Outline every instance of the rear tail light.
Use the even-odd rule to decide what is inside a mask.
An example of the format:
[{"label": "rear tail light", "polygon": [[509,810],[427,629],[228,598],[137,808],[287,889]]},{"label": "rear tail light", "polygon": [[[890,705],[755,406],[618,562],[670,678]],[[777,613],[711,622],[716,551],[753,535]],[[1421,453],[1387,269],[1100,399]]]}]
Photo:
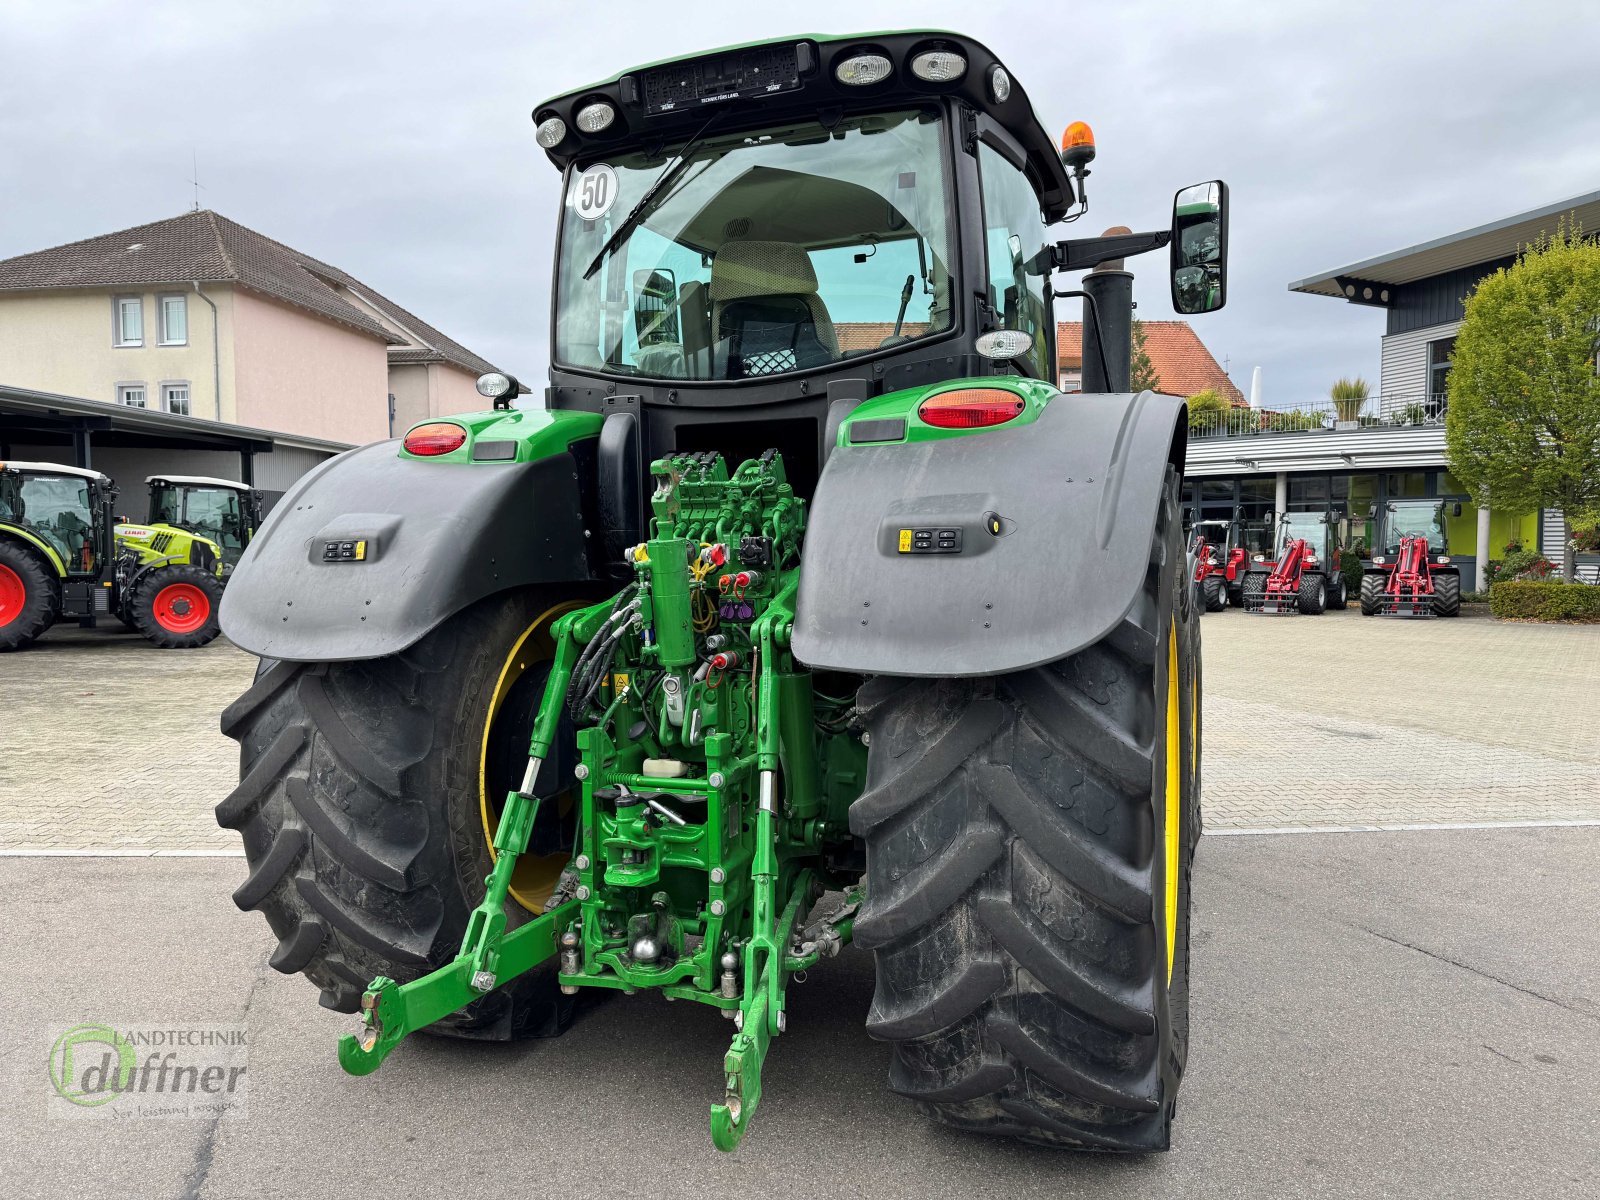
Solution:
[{"label": "rear tail light", "polygon": [[450,453],[464,445],[467,439],[467,432],[463,427],[449,422],[431,422],[416,427],[406,434],[403,440],[403,448],[411,454],[421,456],[436,456]]},{"label": "rear tail light", "polygon": [[978,388],[945,392],[925,400],[918,408],[919,418],[927,424],[938,428],[967,429],[991,427],[1008,422],[1023,412],[1026,401],[1016,393],[1000,389]]}]

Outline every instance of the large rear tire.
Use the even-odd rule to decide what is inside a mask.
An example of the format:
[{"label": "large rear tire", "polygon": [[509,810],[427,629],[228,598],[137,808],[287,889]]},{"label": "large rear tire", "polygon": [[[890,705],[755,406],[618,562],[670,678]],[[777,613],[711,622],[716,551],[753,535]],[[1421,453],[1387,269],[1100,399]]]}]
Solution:
[{"label": "large rear tire", "polygon": [[854,938],[877,954],[877,986],[867,1028],[894,1045],[889,1085],[947,1124],[1062,1147],[1126,1151],[1166,1149],[1187,1047],[1190,872],[1199,829],[1198,630],[1178,527],[1177,476],[1168,479],[1144,588],[1126,618],[1107,637],[1064,660],[992,679],[909,680],[881,676],[863,687],[858,704],[870,734],[867,788],[851,810],[851,828],[867,840],[868,888]]},{"label": "large rear tire", "polygon": [[1222,612],[1227,606],[1228,600],[1223,577],[1215,575],[1208,575],[1202,583],[1202,594],[1204,610],[1208,612]]},{"label": "large rear tire", "polygon": [[[284,974],[302,973],[320,989],[323,1006],[352,1013],[375,975],[408,981],[453,959],[492,864],[481,797],[502,796],[519,781],[546,665],[538,637],[548,638],[547,606],[523,593],[490,598],[451,618],[412,647],[387,659],[334,663],[264,662],[253,686],[222,714],[222,732],[241,743],[240,785],[216,808],[217,821],[242,835],[250,874],[232,896],[240,909],[262,911],[279,942],[269,963]],[[559,1033],[571,1016],[571,1001],[559,995],[553,961],[512,981],[432,1028],[442,1033],[500,1040]],[[571,852],[557,804],[546,804],[533,831],[529,854]],[[548,760],[539,785],[542,796],[573,766],[566,747]],[[512,665],[540,659],[508,693],[502,686]],[[529,920],[529,909],[507,901],[509,927]]]},{"label": "large rear tire", "polygon": [[1461,583],[1459,575],[1452,572],[1442,572],[1434,576],[1433,581],[1434,585],[1433,610],[1436,615],[1444,617],[1456,617],[1460,615],[1461,605]]},{"label": "large rear tire", "polygon": [[9,538],[0,540],[0,652],[14,650],[29,643],[47,630],[56,618],[59,600],[57,582],[46,570],[38,555]]},{"label": "large rear tire", "polygon": [[219,635],[218,611],[222,594],[222,584],[214,575],[197,566],[175,565],[153,569],[136,584],[127,604],[127,621],[135,630],[159,647],[167,649],[190,649],[206,645]]},{"label": "large rear tire", "polygon": [[1360,598],[1361,613],[1365,616],[1377,615],[1382,609],[1385,581],[1381,575],[1369,573],[1364,575],[1362,579]]}]

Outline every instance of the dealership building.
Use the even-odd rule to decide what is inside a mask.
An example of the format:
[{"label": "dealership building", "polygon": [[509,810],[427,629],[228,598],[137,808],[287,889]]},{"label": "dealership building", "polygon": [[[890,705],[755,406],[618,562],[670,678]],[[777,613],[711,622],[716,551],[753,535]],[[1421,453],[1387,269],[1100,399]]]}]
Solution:
[{"label": "dealership building", "polygon": [[1348,515],[1345,543],[1372,541],[1368,509],[1396,498],[1435,498],[1445,501],[1448,546],[1469,585],[1485,583],[1477,569],[1515,540],[1556,560],[1569,533],[1562,512],[1524,513],[1478,507],[1446,465],[1444,424],[1452,352],[1466,297],[1481,279],[1514,262],[1518,250],[1566,220],[1600,230],[1600,191],[1489,223],[1292,282],[1289,290],[1384,311],[1380,387],[1364,404],[1340,407],[1326,398],[1283,413],[1245,407],[1220,416],[1210,427],[1191,430],[1185,498],[1192,518],[1260,519],[1272,511],[1330,506]]}]

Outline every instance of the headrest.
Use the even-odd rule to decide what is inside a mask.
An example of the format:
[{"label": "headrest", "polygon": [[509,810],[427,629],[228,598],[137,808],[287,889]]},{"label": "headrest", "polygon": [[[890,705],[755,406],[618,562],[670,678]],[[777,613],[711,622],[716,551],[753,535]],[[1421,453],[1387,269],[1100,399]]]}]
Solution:
[{"label": "headrest", "polygon": [[758,296],[816,294],[818,287],[816,276],[809,258],[802,248],[792,243],[775,241],[733,241],[724,244],[713,260],[709,292],[711,300],[720,302]]}]

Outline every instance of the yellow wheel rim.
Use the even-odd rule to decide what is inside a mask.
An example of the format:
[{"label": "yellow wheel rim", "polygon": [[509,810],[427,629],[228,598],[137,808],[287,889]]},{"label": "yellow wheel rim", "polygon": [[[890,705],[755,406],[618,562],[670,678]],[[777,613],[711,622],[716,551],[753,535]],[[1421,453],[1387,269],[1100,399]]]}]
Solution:
[{"label": "yellow wheel rim", "polygon": [[[568,602],[552,607],[539,615],[517,639],[501,667],[486,715],[479,761],[478,782],[482,828],[492,861],[497,855],[492,843],[504,797],[490,795],[487,778],[490,738],[496,718],[510,691],[528,670],[550,658],[553,649],[549,633],[550,622],[578,605]],[[543,856],[523,855],[516,864],[509,890],[512,899],[534,914],[541,913],[568,859],[565,854]],[[564,793],[556,798],[563,815],[571,809],[571,796]]]},{"label": "yellow wheel rim", "polygon": [[1180,690],[1175,620],[1169,627],[1169,651],[1165,729],[1165,819],[1164,823],[1166,944],[1167,978],[1170,985],[1175,960],[1177,915],[1178,910],[1181,803],[1181,757]]}]

